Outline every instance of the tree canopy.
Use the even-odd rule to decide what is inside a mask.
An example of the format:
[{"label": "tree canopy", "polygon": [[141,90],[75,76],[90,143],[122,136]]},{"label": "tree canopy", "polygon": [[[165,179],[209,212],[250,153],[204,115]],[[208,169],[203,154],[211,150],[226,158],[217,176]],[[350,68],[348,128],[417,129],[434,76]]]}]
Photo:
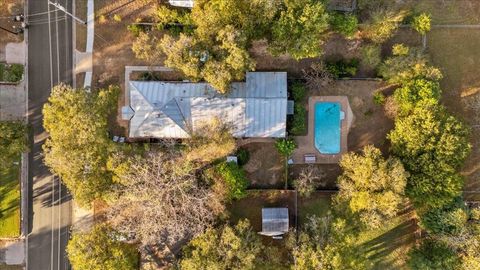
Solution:
[{"label": "tree canopy", "polygon": [[138,269],[139,256],[135,246],[119,241],[120,235],[106,225],[95,225],[89,232],[74,232],[67,246],[67,252],[70,263],[74,269],[91,270],[134,270]]},{"label": "tree canopy", "polygon": [[407,187],[407,192],[415,202],[432,206],[440,206],[451,201],[461,190],[463,183],[463,179],[456,171],[462,164],[470,152],[471,146],[468,140],[469,130],[464,123],[449,114],[443,106],[439,105],[432,106],[417,106],[410,115],[396,120],[395,127],[388,135],[392,145],[392,152],[401,159],[406,168],[411,174]]},{"label": "tree canopy", "polygon": [[417,78],[404,83],[401,88],[395,89],[394,96],[395,102],[399,105],[400,113],[403,115],[409,114],[417,105],[428,106],[432,106],[438,104],[440,97],[441,93],[440,84],[438,81],[434,81],[423,78]]},{"label": "tree canopy", "polygon": [[399,159],[394,158],[384,159],[379,149],[369,145],[363,149],[361,156],[352,152],[343,155],[340,163],[343,173],[338,178],[339,193],[336,197],[337,203],[348,205],[348,210],[354,214],[359,216],[361,223],[368,228],[378,228],[387,219],[395,216],[399,210],[403,201],[404,191],[406,184],[408,175]]},{"label": "tree canopy", "polygon": [[248,220],[239,221],[234,227],[226,225],[219,229],[208,229],[206,232],[191,240],[189,244],[184,248],[183,257],[180,262],[180,269],[186,270],[207,269],[255,269],[261,262],[261,255],[265,248],[261,242],[260,238],[252,229]]},{"label": "tree canopy", "polygon": [[329,15],[323,2],[314,0],[285,0],[284,3],[285,6],[281,9],[279,17],[273,24],[272,29],[272,36],[269,49],[275,55],[286,53],[290,54],[295,60],[320,56],[322,53],[322,46],[326,37],[326,32],[329,27]]},{"label": "tree canopy", "polygon": [[382,43],[392,37],[396,30],[407,14],[407,12],[403,10],[400,11],[391,9],[381,8],[380,9],[376,9],[372,12],[369,20],[363,30],[363,33],[366,38],[369,39],[375,43]]},{"label": "tree canopy", "polygon": [[52,89],[52,93],[43,109],[44,121],[44,127],[50,136],[44,144],[45,162],[55,174],[59,176],[71,192],[75,200],[81,205],[86,206],[95,199],[102,197],[112,184],[112,176],[105,166],[113,144],[108,137],[108,116],[115,110],[119,91],[117,87],[91,91],[77,90],[62,84]]},{"label": "tree canopy", "polygon": [[196,165],[186,160],[176,148],[162,151],[154,150],[150,151],[141,156],[134,156],[129,158],[129,168],[124,171],[124,175],[120,175],[121,183],[113,192],[111,206],[107,214],[116,230],[127,235],[133,234],[138,241],[144,246],[155,245],[159,246],[170,245],[197,235],[201,233],[212,224],[216,217],[223,209],[223,205],[220,200],[208,186],[199,182]]},{"label": "tree canopy", "polygon": [[439,69],[429,65],[429,62],[426,56],[420,49],[414,48],[410,48],[402,44],[395,44],[392,51],[393,56],[385,60],[379,67],[379,75],[386,79],[389,83],[402,85],[408,83],[414,79],[419,78],[424,78],[433,81],[439,81],[442,77],[441,71]]},{"label": "tree canopy", "polygon": [[409,255],[410,257],[408,263],[409,267],[413,270],[435,270],[439,269],[446,270],[454,270],[459,269],[460,265],[460,261],[458,255],[451,248],[444,244],[440,242],[432,240],[428,240],[423,241],[420,247],[412,249]]}]

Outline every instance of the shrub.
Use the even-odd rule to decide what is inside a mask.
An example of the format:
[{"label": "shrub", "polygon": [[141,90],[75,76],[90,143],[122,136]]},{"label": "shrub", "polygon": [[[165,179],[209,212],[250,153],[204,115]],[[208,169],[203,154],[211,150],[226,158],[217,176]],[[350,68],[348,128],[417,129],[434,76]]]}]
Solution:
[{"label": "shrub", "polygon": [[412,23],[412,27],[418,32],[423,35],[430,31],[431,27],[431,17],[430,15],[425,13],[421,13],[420,15],[414,17]]},{"label": "shrub", "polygon": [[395,56],[404,56],[408,55],[410,51],[409,47],[403,44],[394,44],[392,48],[392,54]]},{"label": "shrub", "polygon": [[238,161],[239,166],[242,166],[248,163],[250,157],[249,154],[248,150],[247,150],[243,148],[239,148],[236,153],[236,154]]},{"label": "shrub", "polygon": [[120,15],[116,14],[113,16],[113,20],[117,22],[121,22],[122,21],[122,17]]},{"label": "shrub", "polygon": [[378,105],[383,105],[385,103],[386,99],[385,95],[381,92],[375,92],[373,98],[373,102]]},{"label": "shrub", "polygon": [[294,108],[294,113],[293,118],[291,122],[291,126],[290,131],[293,135],[304,135],[307,131],[307,123],[306,125],[307,117],[307,111],[303,105],[303,104],[299,103],[295,103]]},{"label": "shrub", "polygon": [[334,62],[327,62],[326,65],[326,69],[336,78],[350,77],[355,75],[357,71],[359,63],[358,59],[353,58],[353,59],[346,61],[347,60],[342,60]]},{"label": "shrub", "polygon": [[364,29],[364,33],[365,37],[378,44],[382,43],[392,37],[395,31],[403,20],[407,13],[404,11],[399,11],[383,9],[377,9],[372,13],[371,18],[367,24]]},{"label": "shrub", "polygon": [[285,157],[289,157],[293,152],[297,146],[294,140],[292,139],[279,139],[278,141],[277,139],[275,146],[278,151],[281,155]]},{"label": "shrub", "polygon": [[346,37],[351,37],[356,33],[358,26],[358,20],[356,16],[352,14],[334,13],[330,18],[330,23],[333,30],[345,36]]},{"label": "shrub", "polygon": [[27,138],[27,127],[22,122],[18,121],[10,122],[2,121],[0,124],[0,168],[3,168],[5,166],[10,166],[12,160],[23,152],[28,149]]},{"label": "shrub", "polygon": [[140,33],[144,31],[143,27],[139,26],[141,25],[135,24],[131,24],[127,26],[127,29],[136,37],[137,37],[141,34]]},{"label": "shrub", "polygon": [[18,82],[22,79],[24,71],[24,66],[20,64],[12,64],[6,65],[4,64],[0,64],[0,81],[13,82]]},{"label": "shrub", "polygon": [[215,170],[220,176],[226,185],[227,191],[227,196],[228,200],[232,200],[239,199],[243,198],[246,194],[246,189],[249,183],[243,170],[243,169],[233,162],[222,162],[216,166]]},{"label": "shrub", "polygon": [[361,62],[365,65],[374,69],[375,69],[380,65],[382,60],[381,57],[381,50],[380,46],[371,44],[361,48],[362,58]]},{"label": "shrub", "polygon": [[304,84],[300,82],[297,81],[293,83],[291,89],[293,98],[295,101],[296,102],[302,102],[304,99],[306,95],[306,88]]}]

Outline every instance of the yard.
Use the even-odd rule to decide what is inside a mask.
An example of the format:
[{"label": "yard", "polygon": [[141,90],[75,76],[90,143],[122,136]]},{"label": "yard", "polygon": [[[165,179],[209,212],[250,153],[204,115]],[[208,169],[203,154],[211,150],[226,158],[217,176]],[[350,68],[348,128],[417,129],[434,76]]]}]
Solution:
[{"label": "yard", "polygon": [[379,229],[370,231],[362,232],[357,246],[373,264],[373,269],[377,270],[390,269],[409,269],[406,265],[407,253],[415,245],[415,234],[416,226],[414,221],[412,218],[412,210],[407,210],[406,212],[388,221]]},{"label": "yard", "polygon": [[[480,45],[480,30],[470,29],[435,29],[428,34],[428,49],[434,64],[441,68],[445,78],[441,81],[443,92],[443,102],[452,113],[464,120],[473,127],[472,130],[471,142],[473,147],[472,152],[467,160],[462,172],[467,178],[465,189],[467,191],[476,191],[480,190],[480,138],[478,134],[480,126],[480,79],[477,72],[480,68],[480,52],[478,49]],[[475,195],[467,193],[466,197],[471,198]],[[479,194],[475,196],[479,200]]]},{"label": "yard", "polygon": [[0,238],[7,238],[18,237],[20,233],[20,183],[19,181],[20,161],[19,157],[8,169],[0,169]]},{"label": "yard", "polygon": [[247,144],[241,147],[245,149],[249,152],[249,161],[243,167],[250,182],[249,188],[280,188],[284,187],[284,171],[285,165],[283,159],[279,154],[275,147],[274,141],[270,142],[255,142]]}]

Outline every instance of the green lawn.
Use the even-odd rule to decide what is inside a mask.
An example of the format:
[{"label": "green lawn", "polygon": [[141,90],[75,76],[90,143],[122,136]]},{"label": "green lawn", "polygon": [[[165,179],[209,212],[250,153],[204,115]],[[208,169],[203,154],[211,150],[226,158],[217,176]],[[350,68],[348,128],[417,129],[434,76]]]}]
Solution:
[{"label": "green lawn", "polygon": [[306,222],[308,217],[314,215],[321,217],[326,215],[330,211],[331,203],[331,197],[330,193],[315,192],[308,198],[303,198],[299,197],[298,202],[298,216],[299,228]]},{"label": "green lawn", "polygon": [[[20,233],[20,185],[19,176],[20,166],[12,164],[9,168],[4,170],[0,169],[0,238],[14,237],[18,237]],[[20,164],[20,159],[15,160]]]},{"label": "green lawn", "polygon": [[414,231],[415,233],[415,225],[411,218],[411,214],[408,213],[392,219],[384,224],[381,228],[374,230],[362,233],[359,238],[358,247],[366,257],[370,259],[374,266],[373,269],[383,270],[384,269],[409,269],[406,265],[407,255],[408,251],[414,246],[415,240]]}]

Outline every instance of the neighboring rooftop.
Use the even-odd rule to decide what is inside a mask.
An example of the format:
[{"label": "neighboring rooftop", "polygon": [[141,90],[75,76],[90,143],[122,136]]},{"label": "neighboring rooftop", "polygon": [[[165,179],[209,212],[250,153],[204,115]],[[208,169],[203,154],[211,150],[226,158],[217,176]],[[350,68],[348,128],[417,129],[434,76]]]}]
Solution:
[{"label": "neighboring rooftop", "polygon": [[289,229],[289,221],[288,208],[262,208],[262,231],[258,233],[267,236],[279,236],[285,234]]},{"label": "neighboring rooftop", "polygon": [[169,0],[169,4],[173,6],[181,7],[192,8],[194,4],[194,0]]},{"label": "neighboring rooftop", "polygon": [[287,94],[287,72],[246,72],[246,82],[236,82],[232,83],[230,92],[226,95],[221,95],[211,86],[207,83],[199,83],[168,81],[131,81],[127,84],[129,104],[122,109],[122,118],[129,121],[129,137],[136,138],[187,138],[199,127],[213,118],[217,118],[230,126],[233,136],[238,138],[247,137],[270,137],[277,138],[286,136]]}]

